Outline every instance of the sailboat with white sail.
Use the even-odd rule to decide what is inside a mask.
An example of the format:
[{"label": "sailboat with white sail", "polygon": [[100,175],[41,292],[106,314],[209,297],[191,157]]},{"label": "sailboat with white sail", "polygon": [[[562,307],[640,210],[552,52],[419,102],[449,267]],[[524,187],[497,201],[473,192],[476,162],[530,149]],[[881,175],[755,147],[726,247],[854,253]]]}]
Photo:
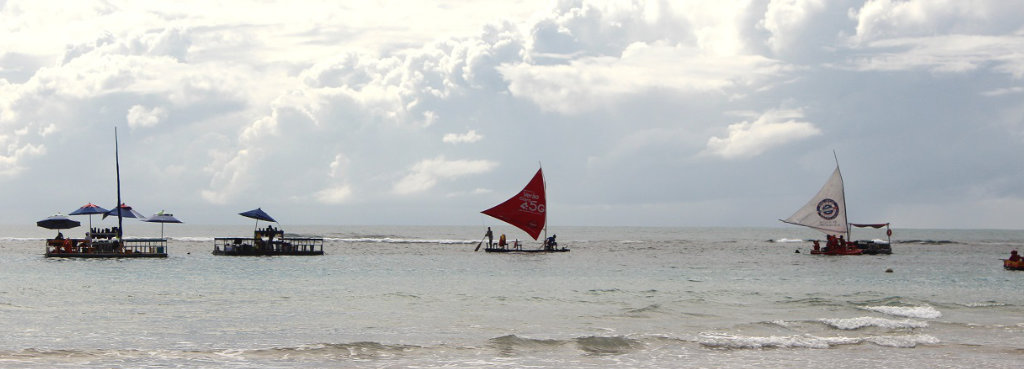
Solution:
[{"label": "sailboat with white sail", "polygon": [[[847,210],[843,178],[837,161],[835,170],[817,194],[791,216],[781,222],[813,228],[826,234],[826,244],[823,249],[816,239],[811,254],[832,255],[858,255],[865,253],[860,244],[850,241],[850,224],[847,219]],[[891,253],[888,243],[883,244],[871,242],[871,253]],[[875,227],[875,224],[855,224],[859,227]],[[884,226],[888,228],[889,224],[884,222]],[[891,236],[891,231],[887,232]]]},{"label": "sailboat with white sail", "polygon": [[517,242],[510,244],[500,241],[496,244],[489,243],[486,252],[568,252],[569,248],[557,246],[556,235],[547,238],[546,216],[547,210],[544,176],[541,167],[526,186],[518,193],[504,202],[489,209],[482,211],[482,213],[503,221],[526,232],[536,241],[543,231],[545,237],[542,246],[537,249],[525,249]]}]

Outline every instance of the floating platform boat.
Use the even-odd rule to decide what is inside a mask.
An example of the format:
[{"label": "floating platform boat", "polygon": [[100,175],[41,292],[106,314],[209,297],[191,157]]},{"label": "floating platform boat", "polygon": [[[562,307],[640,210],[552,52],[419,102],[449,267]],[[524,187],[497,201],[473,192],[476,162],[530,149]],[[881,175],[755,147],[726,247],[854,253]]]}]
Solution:
[{"label": "floating platform boat", "polygon": [[1004,266],[1004,268],[1008,270],[1024,270],[1024,261],[1013,261],[1006,259],[1003,260]]},{"label": "floating platform boat", "polygon": [[[290,255],[308,256],[323,255],[323,238],[310,238],[286,237],[282,229],[271,226],[255,229],[252,238],[225,237],[215,238],[213,255],[236,256],[267,256]],[[239,213],[240,215],[257,220],[257,228],[260,220],[277,223],[272,217],[261,209],[261,208]]]},{"label": "floating platform boat", "polygon": [[[90,231],[86,233],[86,239],[65,238],[60,232],[56,238],[46,240],[45,257],[84,258],[167,258],[167,240],[163,238],[146,238],[124,239],[123,234],[123,218],[145,219],[143,216],[122,202],[121,193],[117,131],[115,126],[115,163],[117,198],[117,206],[109,211],[90,203],[71,213],[73,215],[90,215]],[[52,229],[70,229],[78,226],[79,222],[64,218],[52,217],[36,223],[41,227]],[[117,216],[118,226],[113,228],[99,229],[91,227],[91,218],[92,214],[101,214],[105,216]]]},{"label": "floating platform boat", "polygon": [[235,238],[227,237],[214,239],[214,246],[213,255],[237,256],[267,256],[290,255],[323,255],[323,238],[286,238],[282,230],[255,230],[253,238]]},{"label": "floating platform boat", "polygon": [[151,239],[126,239],[119,241],[115,239],[103,240],[73,239],[48,239],[45,256],[50,257],[81,258],[167,258],[167,240],[159,238]]}]

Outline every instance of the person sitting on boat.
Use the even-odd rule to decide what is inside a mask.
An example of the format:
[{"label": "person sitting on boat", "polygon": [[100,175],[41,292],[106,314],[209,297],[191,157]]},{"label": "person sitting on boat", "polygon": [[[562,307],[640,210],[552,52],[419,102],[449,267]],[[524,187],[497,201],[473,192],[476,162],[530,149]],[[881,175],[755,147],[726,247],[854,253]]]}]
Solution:
[{"label": "person sitting on boat", "polygon": [[499,246],[502,248],[506,248],[507,245],[506,240],[506,236],[505,234],[501,234],[499,238]]},{"label": "person sitting on boat", "polygon": [[1006,260],[1008,260],[1014,262],[1019,262],[1023,259],[1022,258],[1018,253],[1017,250],[1013,250],[1012,249],[1010,258]]},{"label": "person sitting on boat", "polygon": [[59,231],[56,237],[54,238],[57,240],[63,240],[64,238],[63,234]]},{"label": "person sitting on boat", "polygon": [[813,240],[813,250],[817,252],[818,251],[820,251],[820,241],[818,240]]},{"label": "person sitting on boat", "polygon": [[553,250],[557,246],[556,237],[558,235],[553,235],[547,239],[545,243],[545,249],[549,250]]}]

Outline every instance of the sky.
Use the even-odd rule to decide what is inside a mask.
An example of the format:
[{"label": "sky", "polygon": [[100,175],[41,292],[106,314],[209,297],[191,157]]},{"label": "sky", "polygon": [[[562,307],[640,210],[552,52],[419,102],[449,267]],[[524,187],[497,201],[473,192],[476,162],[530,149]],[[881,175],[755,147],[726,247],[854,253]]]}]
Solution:
[{"label": "sky", "polygon": [[547,183],[549,226],[718,226],[793,227],[779,223],[812,198],[839,163],[845,182],[850,222],[891,222],[895,228],[1023,228],[1024,215],[1024,16],[1016,2],[996,0],[790,0],[634,1],[541,0],[337,1],[98,1],[0,0],[0,199],[4,205],[0,224],[26,224],[91,202],[109,208],[116,204],[114,132],[117,128],[122,200],[147,215],[164,210],[191,224],[246,224],[238,212],[261,207],[285,225],[495,225],[501,223],[479,213],[517,193],[542,166]]}]

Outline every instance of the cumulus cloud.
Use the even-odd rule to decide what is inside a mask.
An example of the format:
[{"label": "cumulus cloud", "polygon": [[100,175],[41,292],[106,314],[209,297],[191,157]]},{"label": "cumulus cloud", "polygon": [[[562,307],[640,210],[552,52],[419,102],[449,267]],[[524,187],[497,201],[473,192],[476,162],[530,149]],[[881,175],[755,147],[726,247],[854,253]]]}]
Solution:
[{"label": "cumulus cloud", "polygon": [[740,55],[720,56],[703,54],[697,49],[675,45],[635,43],[622,51],[621,57],[593,57],[574,59],[567,65],[543,65],[521,64],[504,66],[500,69],[510,84],[509,89],[514,95],[529,99],[546,110],[569,114],[574,114],[607,106],[622,97],[659,89],[675,90],[694,93],[701,92],[726,92],[731,88],[756,86],[782,74],[786,71],[786,67],[775,60],[760,55]]},{"label": "cumulus cloud", "polygon": [[351,186],[346,185],[342,185],[324,189],[316,193],[315,197],[320,202],[328,204],[341,204],[348,200],[352,195],[352,191]]},{"label": "cumulus cloud", "polygon": [[443,142],[456,144],[461,143],[471,143],[479,141],[484,138],[474,130],[471,130],[463,134],[449,133],[444,135],[442,139]]},{"label": "cumulus cloud", "polygon": [[167,114],[167,110],[161,107],[156,107],[149,109],[140,105],[134,105],[129,110],[126,117],[129,126],[132,128],[151,127],[156,125],[166,118]]},{"label": "cumulus cloud", "polygon": [[808,20],[812,18],[825,8],[825,0],[771,0],[768,4],[761,24],[771,35],[767,42],[773,51],[777,53],[792,46],[796,39],[804,32]]},{"label": "cumulus cloud", "polygon": [[394,185],[393,190],[396,194],[406,195],[425,191],[434,187],[440,179],[454,179],[465,175],[485,173],[490,171],[497,166],[496,162],[485,160],[446,160],[442,155],[436,158],[423,160],[411,167],[409,173]]},{"label": "cumulus cloud", "polygon": [[772,110],[765,113],[752,122],[746,121],[729,125],[728,134],[725,138],[713,137],[708,139],[705,153],[728,159],[739,159],[757,156],[774,147],[780,146],[812,136],[818,135],[822,132],[811,123],[796,120],[804,118],[801,110]]}]

